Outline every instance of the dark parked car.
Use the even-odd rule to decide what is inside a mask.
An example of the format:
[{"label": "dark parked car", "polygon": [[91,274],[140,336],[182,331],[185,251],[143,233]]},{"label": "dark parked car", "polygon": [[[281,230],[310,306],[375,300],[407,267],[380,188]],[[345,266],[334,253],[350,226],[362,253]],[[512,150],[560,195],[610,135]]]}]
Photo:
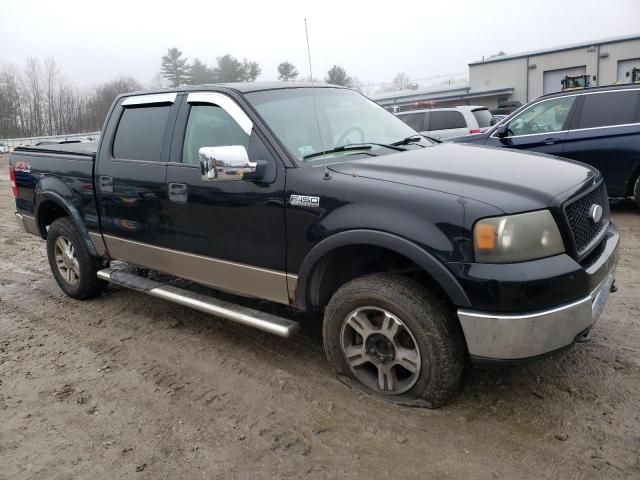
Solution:
[{"label": "dark parked car", "polygon": [[[545,156],[429,141],[363,95],[345,88],[283,82],[194,87],[118,96],[109,114],[99,144],[80,143],[16,149],[9,162],[18,223],[28,232],[45,238],[52,275],[66,294],[80,300],[101,294],[108,281],[287,338],[298,330],[299,322],[190,290],[140,272],[150,269],[238,295],[262,299],[310,312],[322,312],[325,355],[341,380],[356,388],[401,404],[438,406],[457,391],[466,355],[476,365],[521,361],[558,351],[588,338],[590,329],[602,311],[614,280],[620,234],[610,221],[606,190],[599,172],[589,166]],[[121,261],[140,268],[121,270]]]},{"label": "dark parked car", "polygon": [[482,134],[455,138],[451,141],[542,152],[583,162],[597,168],[603,175],[610,197],[633,197],[640,206],[640,87],[636,85],[622,85],[591,88],[543,96],[525,105],[495,126]]}]

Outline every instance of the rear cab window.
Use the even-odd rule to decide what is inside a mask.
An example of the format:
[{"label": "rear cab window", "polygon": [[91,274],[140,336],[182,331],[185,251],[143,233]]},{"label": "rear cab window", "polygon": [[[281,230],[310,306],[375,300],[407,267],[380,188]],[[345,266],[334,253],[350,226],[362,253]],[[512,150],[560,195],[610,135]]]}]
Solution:
[{"label": "rear cab window", "polygon": [[640,122],[640,90],[622,90],[608,92],[589,94],[583,95],[583,103],[577,118],[573,123],[572,129],[578,129],[602,127],[631,124]]},{"label": "rear cab window", "polygon": [[461,112],[451,110],[453,111],[431,111],[430,114],[429,130],[431,131],[452,129],[461,128],[467,128],[466,122]]},{"label": "rear cab window", "polygon": [[491,112],[487,109],[477,109],[472,111],[472,115],[473,114],[478,124],[478,128],[486,128],[491,126],[495,124],[495,120]]},{"label": "rear cab window", "polygon": [[115,134],[113,146],[113,155],[115,159],[152,161],[161,161],[161,153],[165,129],[171,105],[128,106],[124,108]]}]

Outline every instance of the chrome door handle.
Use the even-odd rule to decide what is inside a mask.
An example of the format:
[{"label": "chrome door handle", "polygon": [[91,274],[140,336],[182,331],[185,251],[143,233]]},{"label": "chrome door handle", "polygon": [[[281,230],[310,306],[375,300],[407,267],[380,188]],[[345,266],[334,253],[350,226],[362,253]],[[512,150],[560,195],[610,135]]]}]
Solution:
[{"label": "chrome door handle", "polygon": [[188,188],[186,184],[182,183],[174,183],[172,182],[168,184],[168,194],[169,200],[174,202],[181,203],[186,203],[188,199]]},{"label": "chrome door handle", "polygon": [[100,191],[107,193],[113,193],[113,177],[109,176],[100,176],[99,179],[99,187]]},{"label": "chrome door handle", "polygon": [[557,138],[548,138],[543,142],[547,145],[551,145],[556,143],[560,140]]}]

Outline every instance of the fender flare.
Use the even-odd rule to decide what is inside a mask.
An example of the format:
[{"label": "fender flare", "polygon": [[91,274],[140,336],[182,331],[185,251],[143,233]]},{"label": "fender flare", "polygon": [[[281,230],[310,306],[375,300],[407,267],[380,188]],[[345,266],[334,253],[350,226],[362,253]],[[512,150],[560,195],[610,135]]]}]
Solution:
[{"label": "fender flare", "polygon": [[376,246],[388,249],[406,257],[425,270],[444,291],[455,305],[462,307],[471,307],[471,302],[462,287],[452,273],[447,269],[445,265],[428,252],[408,240],[393,234],[375,230],[358,229],[341,232],[333,235],[321,241],[310,250],[304,259],[298,274],[296,304],[301,308],[306,310],[308,306],[308,289],[313,271],[318,262],[328,253],[340,247],[359,244]]},{"label": "fender flare", "polygon": [[[88,231],[80,214],[76,207],[72,204],[64,199],[60,194],[50,191],[43,191],[38,194],[35,209],[35,220],[37,225],[40,225],[39,221],[40,207],[44,201],[51,201],[55,203],[64,210],[73,221],[78,229],[80,235],[83,240],[88,251],[91,256],[98,257],[95,247],[90,238]],[[44,232],[41,231],[41,235],[45,238]]]}]

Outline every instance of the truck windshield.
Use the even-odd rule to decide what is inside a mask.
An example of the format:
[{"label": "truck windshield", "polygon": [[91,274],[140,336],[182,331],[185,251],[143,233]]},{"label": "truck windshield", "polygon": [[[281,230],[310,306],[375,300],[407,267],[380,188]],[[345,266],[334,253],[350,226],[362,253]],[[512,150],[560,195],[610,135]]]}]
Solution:
[{"label": "truck windshield", "polygon": [[[301,166],[347,161],[351,155],[380,155],[397,152],[398,148],[390,148],[385,146],[415,136],[420,137],[415,140],[424,145],[431,144],[398,118],[361,94],[347,89],[320,87],[316,88],[290,88],[247,93],[246,97]],[[340,147],[366,144],[366,148],[340,148]]]}]

